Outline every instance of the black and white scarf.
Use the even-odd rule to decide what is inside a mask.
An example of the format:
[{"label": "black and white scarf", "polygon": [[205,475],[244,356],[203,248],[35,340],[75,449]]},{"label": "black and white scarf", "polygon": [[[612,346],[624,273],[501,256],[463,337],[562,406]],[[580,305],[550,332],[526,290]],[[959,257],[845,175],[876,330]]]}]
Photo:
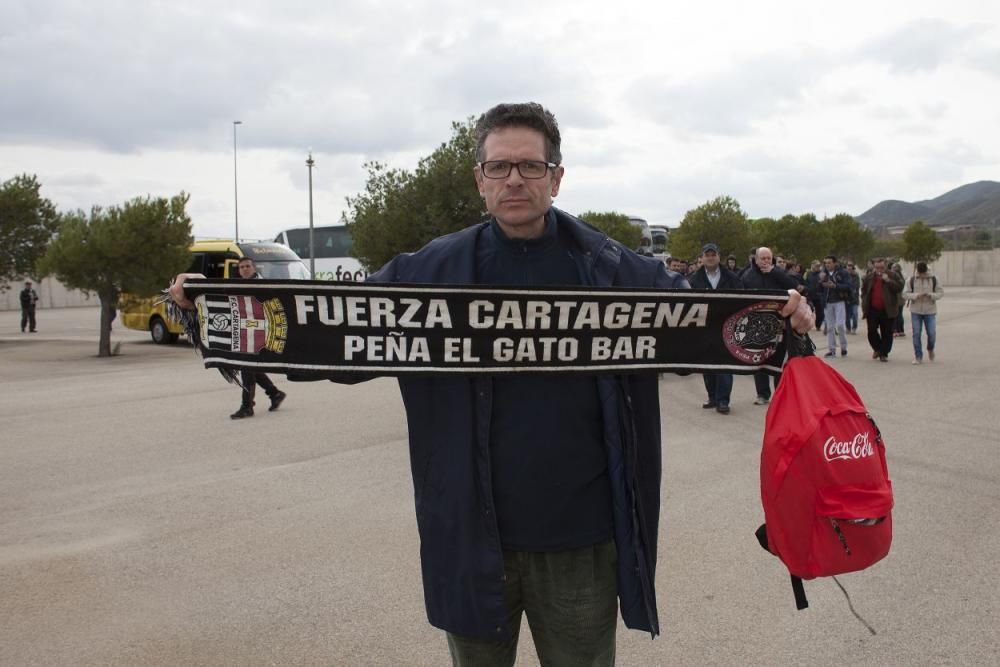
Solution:
[{"label": "black and white scarf", "polygon": [[786,323],[778,313],[789,297],[786,292],[554,287],[532,289],[496,287],[400,284],[371,284],[286,280],[200,280],[185,281],[184,289],[197,308],[184,314],[188,334],[209,367],[216,367],[231,377],[242,369],[285,374],[294,379],[321,379],[353,374],[377,376],[531,373],[721,372],[743,374],[761,371],[779,373],[786,354]]}]

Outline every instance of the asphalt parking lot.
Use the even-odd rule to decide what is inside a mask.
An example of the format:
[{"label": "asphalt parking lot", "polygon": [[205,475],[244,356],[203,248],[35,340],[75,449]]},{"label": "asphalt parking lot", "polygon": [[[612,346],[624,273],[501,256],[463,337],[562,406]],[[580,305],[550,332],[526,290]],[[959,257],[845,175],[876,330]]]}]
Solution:
[{"label": "asphalt parking lot", "polygon": [[[276,381],[290,395],[279,411],[232,422],[240,394],[184,345],[156,346],[144,334],[115,328],[120,355],[97,359],[97,308],[39,310],[37,334],[20,334],[18,312],[0,312],[0,660],[1,665],[314,665],[449,665],[444,634],[427,624],[423,607],[405,421],[395,382],[385,379],[354,386]],[[785,570],[756,544],[753,533],[761,521],[758,478],[759,451],[766,407],[755,406],[752,378],[737,377],[730,416],[699,408],[705,396],[700,377],[665,376],[662,382],[664,473],[657,584],[662,637],[619,629],[619,665],[1000,665],[1000,409],[1000,358],[991,335],[1000,328],[1000,288],[947,288],[938,319],[938,360],[913,367],[910,337],[896,340],[890,364],[873,363],[864,336],[849,336],[850,355],[832,362],[858,389],[885,435],[896,501],[893,550],[869,571],[842,576],[855,608],[876,630],[874,637],[852,616],[842,593],[830,579],[807,582],[811,608],[796,612]],[[525,623],[518,665],[537,665]]]}]

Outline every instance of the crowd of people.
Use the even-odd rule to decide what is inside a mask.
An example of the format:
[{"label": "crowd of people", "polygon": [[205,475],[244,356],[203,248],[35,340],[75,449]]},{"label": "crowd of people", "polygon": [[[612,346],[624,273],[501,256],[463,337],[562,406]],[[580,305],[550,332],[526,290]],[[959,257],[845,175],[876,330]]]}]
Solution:
[{"label": "crowd of people", "polygon": [[[867,337],[872,359],[887,364],[895,338],[905,337],[904,310],[909,305],[915,365],[923,364],[925,332],[927,359],[934,362],[936,341],[936,302],[943,294],[942,283],[929,271],[926,262],[917,262],[913,276],[904,280],[900,263],[881,257],[869,259],[863,270],[850,259],[843,261],[833,254],[810,262],[808,270],[795,258],[774,254],[769,247],[754,248],[745,265],[740,266],[736,256],[730,253],[723,264],[717,243],[706,243],[698,257],[689,261],[670,256],[664,260],[669,270],[685,276],[694,289],[795,289],[806,298],[815,314],[816,330],[826,334],[825,360],[848,356],[848,336],[857,334],[860,320],[865,320]],[[729,414],[733,382],[732,374],[715,373],[704,376],[707,399],[702,407]],[[781,378],[761,372],[754,374],[755,405],[767,405]]]}]

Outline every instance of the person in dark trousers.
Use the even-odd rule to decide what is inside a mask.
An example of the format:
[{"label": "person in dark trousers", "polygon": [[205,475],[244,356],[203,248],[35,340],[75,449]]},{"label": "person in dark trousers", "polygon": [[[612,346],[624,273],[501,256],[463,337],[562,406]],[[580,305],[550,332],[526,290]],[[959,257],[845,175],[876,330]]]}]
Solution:
[{"label": "person in dark trousers", "polygon": [[[702,266],[689,279],[692,288],[711,290],[743,290],[743,285],[737,275],[727,268],[720,265],[719,247],[714,243],[706,243],[702,250]],[[714,408],[719,413],[727,415],[730,411],[730,403],[733,384],[733,373],[704,373],[703,379],[707,393],[707,400],[702,407],[706,409]]]},{"label": "person in dark trousers", "polygon": [[902,275],[888,269],[884,257],[874,260],[872,271],[866,274],[862,282],[862,300],[863,312],[867,322],[867,334],[869,343],[873,351],[872,358],[887,363],[893,342],[893,325],[900,311],[901,295],[904,286]]},{"label": "person in dark trousers", "polygon": [[[776,289],[791,290],[798,294],[796,287],[796,281],[782,269],[774,265],[772,251],[767,247],[762,246],[755,249],[751,264],[744,271],[741,276],[741,281],[745,289]],[[758,372],[753,375],[757,395],[754,401],[754,405],[764,405],[769,403],[772,393],[770,376],[765,372]],[[776,375],[773,381],[774,387],[777,388],[781,375]]]},{"label": "person in dark trousers", "polygon": [[[270,400],[269,412],[277,410],[286,397],[285,393],[277,388],[266,374],[244,369],[241,372],[242,400],[240,408],[230,415],[231,419],[240,419],[253,417],[254,413],[256,384],[261,386],[265,391]],[[238,267],[239,277],[245,279],[259,279],[254,260],[248,257],[239,259]]]},{"label": "person in dark trousers", "polygon": [[[901,300],[898,314],[893,324],[893,337],[905,337],[905,328],[904,324],[905,320],[904,313],[904,309],[906,304],[905,300]],[[898,263],[891,263],[891,271],[896,273],[902,276],[902,266]]]},{"label": "person in dark trousers", "polygon": [[24,289],[19,293],[21,312],[21,321],[20,326],[21,332],[25,332],[27,326],[29,332],[36,332],[36,305],[39,297],[33,288],[31,280],[26,280],[24,284]]},{"label": "person in dark trousers", "polygon": [[824,290],[820,282],[825,279],[825,272],[819,260],[813,260],[809,270],[804,278],[808,300],[816,315],[816,329],[820,330],[824,324],[825,310],[825,304],[823,300]]},{"label": "person in dark trousers", "polygon": [[[454,665],[514,665],[522,617],[526,614],[541,665],[614,665],[619,611],[626,627],[659,634],[655,581],[661,477],[659,380],[654,371],[624,375],[538,374],[405,376],[398,379],[407,418],[426,612],[431,624],[444,630]],[[688,288],[687,281],[655,259],[639,256],[577,218],[551,206],[563,179],[559,128],[553,115],[537,103],[501,104],[482,114],[475,125],[476,163],[472,174],[491,218],[434,240],[415,252],[400,254],[367,279],[371,282],[475,285]],[[799,333],[812,327],[812,314],[796,292],[782,311]],[[171,290],[176,302],[189,309],[181,275]]]},{"label": "person in dark trousers", "polygon": [[850,280],[851,285],[850,296],[848,303],[847,320],[847,329],[849,334],[856,334],[859,322],[860,291],[861,281],[861,276],[852,260],[847,260],[847,270]]}]

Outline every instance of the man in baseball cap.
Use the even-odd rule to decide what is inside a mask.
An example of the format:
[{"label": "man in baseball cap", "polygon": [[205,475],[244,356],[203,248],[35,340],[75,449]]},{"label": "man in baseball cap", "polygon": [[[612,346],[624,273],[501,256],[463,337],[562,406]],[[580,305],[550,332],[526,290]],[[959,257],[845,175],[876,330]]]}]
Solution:
[{"label": "man in baseball cap", "polygon": [[[687,278],[693,289],[717,290],[743,290],[743,284],[735,273],[720,264],[720,255],[718,245],[710,242],[703,246],[701,258],[701,267]],[[707,399],[702,408],[709,409],[714,408],[719,414],[730,414],[730,401],[733,384],[733,375],[729,373],[705,373],[703,378],[707,394]]]}]

